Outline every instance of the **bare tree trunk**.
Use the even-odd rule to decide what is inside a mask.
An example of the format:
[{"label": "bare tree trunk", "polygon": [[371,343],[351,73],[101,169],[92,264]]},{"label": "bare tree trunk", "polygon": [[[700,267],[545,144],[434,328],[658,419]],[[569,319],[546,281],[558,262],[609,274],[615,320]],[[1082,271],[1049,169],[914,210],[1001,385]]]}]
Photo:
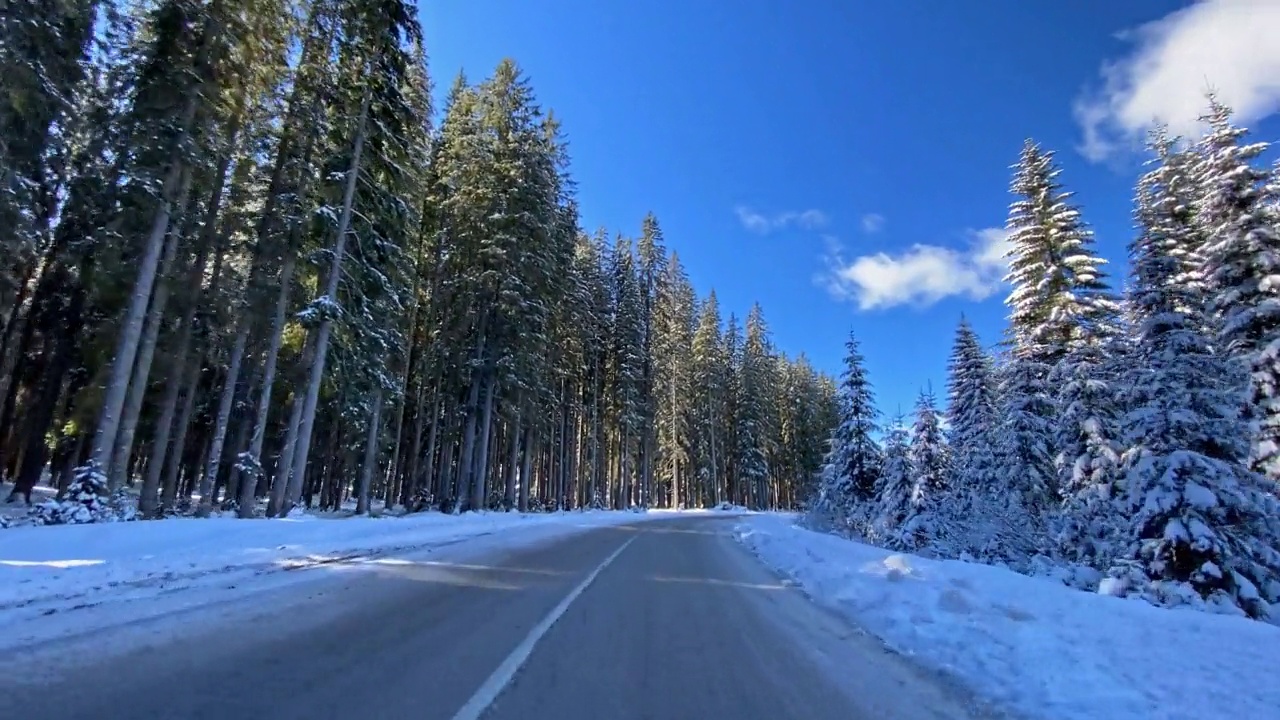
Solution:
[{"label": "bare tree trunk", "polygon": [[[286,516],[296,503],[302,488],[302,474],[295,475],[292,471],[295,447],[303,410],[303,399],[299,396],[295,396],[291,405],[291,412],[285,440],[269,498],[267,513],[267,517]],[[304,353],[304,359],[310,356],[310,343]]]},{"label": "bare tree trunk", "polygon": [[161,508],[172,508],[177,503],[179,475],[184,463],[186,441],[194,408],[196,396],[199,391],[201,363],[193,361],[188,368],[188,374],[183,383],[186,390],[175,427],[176,432],[164,466],[163,480],[161,490]]},{"label": "bare tree trunk", "polygon": [[518,510],[522,513],[528,512],[533,461],[537,449],[531,426],[526,424],[523,429],[521,444],[523,448],[523,463],[520,471],[519,484]]},{"label": "bare tree trunk", "polygon": [[470,490],[476,436],[480,417],[480,395],[483,373],[478,370],[473,373],[468,393],[466,411],[463,417],[463,435],[459,458],[454,507],[454,513],[461,509],[462,499]]},{"label": "bare tree trunk", "polygon": [[[670,429],[673,451],[678,448],[677,429],[677,420],[678,414],[676,390],[676,384],[673,380],[671,384],[671,425]],[[672,477],[671,500],[671,507],[677,510],[680,506],[680,487],[679,464],[677,459],[673,458],[672,463],[673,472]]]},{"label": "bare tree trunk", "polygon": [[[401,473],[402,437],[404,429],[404,419],[408,402],[407,392],[414,366],[423,349],[418,345],[417,319],[421,303],[419,295],[420,285],[420,274],[418,270],[421,263],[420,257],[414,262],[414,279],[412,292],[414,299],[407,327],[409,332],[409,347],[406,353],[404,370],[401,377],[393,427],[393,445],[392,458],[385,496],[384,507],[391,508],[399,494],[398,485],[401,481]],[[421,382],[417,396],[421,398]],[[421,402],[419,401],[419,413],[421,410]]]},{"label": "bare tree trunk", "polygon": [[[186,199],[178,196],[184,188],[189,189],[189,176],[179,154],[175,152],[170,170],[162,188],[160,205],[153,217],[152,226],[145,244],[134,289],[122,324],[106,387],[93,447],[91,459],[109,479],[112,475],[112,461],[125,405],[143,334],[143,328],[161,261],[161,257],[169,227],[174,202],[182,203]],[[195,102],[189,102],[190,115],[194,116]]]},{"label": "bare tree trunk", "polygon": [[[366,132],[366,126],[371,100],[371,92],[366,90],[358,120],[352,158],[345,182],[342,211],[332,252],[332,261],[324,296],[330,302],[336,304],[342,271],[346,242],[353,212],[354,197],[360,171]],[[332,317],[325,311],[316,331],[315,351],[306,388],[303,410],[293,464],[292,473],[299,476],[306,471],[317,404],[324,375],[328,346],[332,329]]]},{"label": "bare tree trunk", "polygon": [[177,348],[173,355],[164,393],[161,403],[161,411],[152,445],[151,457],[147,467],[139,497],[139,511],[145,517],[153,516],[158,510],[160,482],[169,447],[180,392],[187,374],[187,366],[192,334],[192,317],[190,312],[184,322]]},{"label": "bare tree trunk", "polygon": [[425,465],[420,477],[417,471],[419,444],[421,437],[420,427],[415,430],[414,457],[410,473],[415,489],[421,485],[431,488],[435,480],[434,469],[439,436],[439,427],[441,422],[439,402],[434,400],[431,402],[432,412],[430,419],[431,426],[428,435],[427,448],[425,454]]},{"label": "bare tree trunk", "polygon": [[237,464],[244,476],[241,481],[238,516],[242,518],[252,518],[254,509],[254,500],[262,474],[260,457],[265,438],[265,432],[270,410],[272,391],[276,375],[293,273],[296,266],[296,254],[288,250],[281,270],[280,285],[273,314],[268,347],[266,354],[256,413],[253,419],[250,447]]},{"label": "bare tree trunk", "polygon": [[722,496],[717,469],[715,418],[714,405],[710,390],[708,388],[707,397],[708,408],[707,406],[709,424],[707,428],[707,435],[709,444],[710,476],[711,489],[714,495],[714,502],[717,507],[722,501]]},{"label": "bare tree trunk", "polygon": [[[425,422],[424,414],[426,406],[426,381],[425,377],[420,380],[416,389],[415,412],[409,456],[403,485],[396,496],[402,504],[408,507],[412,498],[424,481],[418,471],[421,460],[423,423]],[[396,498],[389,498],[387,503],[389,508]],[[433,414],[432,425],[434,430],[435,423]],[[434,401],[431,409],[436,410]],[[428,452],[435,451],[432,446]]]},{"label": "bare tree trunk", "polygon": [[221,393],[212,436],[205,473],[201,480],[199,492],[200,498],[197,513],[198,517],[206,517],[212,510],[214,487],[221,463],[222,452],[238,383],[240,370],[248,339],[249,323],[243,323],[234,341],[229,361],[226,379]]},{"label": "bare tree trunk", "polygon": [[520,412],[518,409],[510,424],[508,443],[508,457],[505,469],[503,509],[509,511],[515,508],[517,487],[517,467],[520,460],[521,428]]},{"label": "bare tree trunk", "polygon": [[440,495],[439,506],[442,511],[456,512],[456,507],[452,497],[454,493],[453,477],[454,467],[454,453],[457,448],[457,442],[449,441],[442,444],[439,461],[441,466],[439,484],[439,491]]},{"label": "bare tree trunk", "polygon": [[[119,489],[127,480],[129,464],[132,456],[134,438],[147,392],[151,369],[172,286],[169,277],[177,255],[177,249],[181,241],[181,233],[176,227],[168,235],[163,252],[154,294],[149,305],[116,441],[108,480],[110,492]],[[187,171],[182,192],[182,207],[179,217],[186,214],[193,174]]]},{"label": "bare tree trunk", "polygon": [[380,385],[375,393],[371,410],[366,445],[358,482],[356,515],[368,515],[370,502],[370,486],[377,457],[378,443],[384,391]]},{"label": "bare tree trunk", "polygon": [[601,477],[603,473],[602,452],[602,425],[600,393],[597,388],[593,402],[591,449],[592,458],[591,463],[591,497],[589,501],[594,508],[598,500],[604,507]]},{"label": "bare tree trunk", "polygon": [[556,452],[557,456],[556,467],[556,486],[555,509],[559,511],[564,510],[568,480],[568,436],[569,406],[567,394],[567,381],[561,377],[561,386],[559,407],[560,411],[560,419],[558,431],[559,437],[559,444]]},{"label": "bare tree trunk", "polygon": [[[229,465],[223,497],[224,509],[229,509],[229,505],[238,501],[239,493],[239,473],[236,472],[234,459]],[[232,443],[232,447],[243,447],[248,441],[250,426],[247,418],[240,417],[236,426],[235,439]],[[219,467],[219,477],[221,472]],[[217,494],[215,485],[215,495]]]},{"label": "bare tree trunk", "polygon": [[484,510],[487,506],[487,475],[490,439],[492,434],[492,420],[497,391],[497,380],[496,373],[490,371],[488,380],[486,384],[484,405],[480,420],[479,437],[479,447],[476,454],[478,462],[471,484],[471,511]]}]

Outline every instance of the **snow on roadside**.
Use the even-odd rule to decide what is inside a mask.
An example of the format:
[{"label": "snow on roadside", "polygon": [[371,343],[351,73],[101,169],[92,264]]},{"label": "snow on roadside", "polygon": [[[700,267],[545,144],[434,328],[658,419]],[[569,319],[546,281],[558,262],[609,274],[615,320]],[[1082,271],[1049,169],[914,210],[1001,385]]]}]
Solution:
[{"label": "snow on roadside", "polygon": [[429,512],[400,518],[358,518],[324,521],[308,517],[273,520],[203,519],[170,519],[159,521],[13,528],[0,532],[0,612],[0,627],[27,617],[115,599],[135,600],[200,584],[211,576],[256,575],[354,559],[363,556],[450,545],[501,533],[511,546],[532,543],[597,527],[625,524],[656,516],[627,512],[590,511],[534,514],[479,513],[456,516]]},{"label": "snow on roadside", "polygon": [[791,518],[761,515],[743,518],[734,534],[765,563],[798,582],[815,601],[840,612],[891,647],[926,666],[953,676],[989,700],[1030,717],[1069,720],[1209,720],[1213,718],[1280,719],[1280,684],[1274,675],[1280,664],[1280,627],[1231,616],[1155,608],[1143,602],[1087,593],[992,566],[901,554],[798,528]]}]

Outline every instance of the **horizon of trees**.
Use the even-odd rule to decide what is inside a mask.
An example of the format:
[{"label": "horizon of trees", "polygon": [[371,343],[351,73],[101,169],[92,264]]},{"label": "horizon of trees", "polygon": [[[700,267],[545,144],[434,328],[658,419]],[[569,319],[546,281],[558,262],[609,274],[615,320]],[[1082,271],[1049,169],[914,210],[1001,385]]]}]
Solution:
[{"label": "horizon of trees", "polygon": [[66,501],[36,510],[40,523],[77,522],[116,517],[134,502],[141,517],[234,510],[242,517],[286,515],[299,504],[335,509],[353,497],[361,514],[374,504],[446,511],[737,504],[757,508],[794,507],[810,493],[835,416],[835,384],[801,357],[787,358],[774,347],[761,308],[724,318],[714,292],[699,298],[652,214],[636,238],[581,230],[560,120],[540,107],[529,82],[509,59],[478,84],[459,74],[437,114],[415,5],[410,0],[159,0],[143,3],[80,1],[23,5],[0,25],[0,273],[0,475],[15,482],[9,500],[25,499],[46,474]]}]

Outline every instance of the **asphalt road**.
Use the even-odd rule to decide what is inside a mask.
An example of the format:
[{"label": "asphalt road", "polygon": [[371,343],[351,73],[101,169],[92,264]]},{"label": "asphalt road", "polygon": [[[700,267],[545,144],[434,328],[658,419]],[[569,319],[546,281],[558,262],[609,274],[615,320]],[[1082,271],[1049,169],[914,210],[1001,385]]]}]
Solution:
[{"label": "asphalt road", "polygon": [[[0,661],[0,718],[114,720],[151,718],[286,719],[540,720],[671,719],[708,720],[855,720],[961,718],[978,716],[960,693],[883,649],[874,640],[817,607],[750,557],[731,537],[732,519],[711,517],[665,520],[597,530],[527,550],[460,563],[414,557],[326,569],[318,580],[241,597],[234,607],[191,609],[181,628],[138,641],[139,628],[120,628]],[[135,635],[127,651],[111,639],[112,632]]]}]

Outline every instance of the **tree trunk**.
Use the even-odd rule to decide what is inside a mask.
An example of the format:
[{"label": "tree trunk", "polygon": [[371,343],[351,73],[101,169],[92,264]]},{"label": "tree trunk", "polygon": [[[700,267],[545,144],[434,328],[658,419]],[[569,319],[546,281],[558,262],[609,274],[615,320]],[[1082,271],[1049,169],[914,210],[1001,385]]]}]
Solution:
[{"label": "tree trunk", "polygon": [[509,511],[514,509],[516,503],[517,481],[517,467],[520,460],[521,429],[520,412],[518,409],[510,424],[508,443],[508,457],[505,469],[503,509]]},{"label": "tree trunk", "polygon": [[[345,182],[342,211],[332,252],[333,256],[324,296],[330,302],[336,304],[342,271],[346,242],[353,212],[354,196],[359,177],[372,91],[366,90],[358,120],[352,158]],[[316,332],[315,352],[309,374],[293,464],[293,475],[300,475],[306,471],[317,404],[324,375],[328,346],[332,329],[332,318],[328,312],[324,312]]]},{"label": "tree trunk", "polygon": [[463,496],[470,491],[475,442],[480,415],[479,409],[482,372],[477,369],[473,374],[468,393],[466,412],[463,417],[464,431],[460,453],[453,512],[458,512],[461,508]]},{"label": "tree trunk", "polygon": [[[111,471],[108,476],[110,492],[119,489],[127,480],[129,464],[132,457],[134,438],[147,392],[151,369],[171,290],[170,275],[182,234],[175,229],[166,240],[154,294],[148,307],[134,368],[132,373],[111,463]],[[182,194],[184,206],[178,216],[185,214],[190,193],[191,173],[187,173]]]},{"label": "tree trunk", "polygon": [[434,468],[439,438],[439,428],[442,421],[440,415],[440,402],[433,400],[431,404],[432,412],[430,419],[431,426],[428,435],[427,447],[424,458],[425,464],[420,477],[417,472],[418,441],[420,440],[420,428],[415,431],[415,448],[413,465],[411,469],[411,476],[415,489],[421,485],[431,489],[435,480]]},{"label": "tree trunk", "polygon": [[200,498],[197,513],[198,517],[207,517],[212,508],[215,485],[221,463],[221,457],[237,387],[240,370],[247,343],[249,331],[248,323],[244,323],[235,338],[230,357],[225,381],[220,396],[219,403],[214,425],[205,473],[201,480],[199,492]]},{"label": "tree trunk", "polygon": [[529,506],[531,480],[533,465],[533,459],[537,451],[535,439],[530,424],[526,424],[523,429],[521,444],[523,448],[523,463],[520,471],[519,484],[518,510],[522,513],[528,512]]},{"label": "tree trunk", "polygon": [[377,460],[378,443],[384,390],[379,386],[375,393],[370,418],[365,450],[360,472],[357,494],[357,502],[356,515],[364,515],[369,513],[370,497],[370,485]]},{"label": "tree trunk", "polygon": [[[384,508],[392,508],[399,493],[398,487],[401,475],[402,438],[404,427],[404,419],[408,402],[407,392],[417,356],[423,351],[418,342],[417,319],[421,302],[419,297],[420,281],[420,257],[414,264],[414,278],[412,292],[414,298],[407,326],[410,344],[406,353],[404,370],[401,377],[392,432],[393,444],[392,458],[385,495]],[[420,386],[418,396],[422,397]],[[419,413],[421,409],[419,401]]]},{"label": "tree trunk", "polygon": [[[292,473],[295,447],[303,410],[303,399],[299,396],[295,396],[291,405],[291,412],[286,434],[268,503],[267,517],[287,516],[299,496],[302,486],[302,475]],[[304,359],[310,356],[310,341],[304,353]]]},{"label": "tree trunk", "polygon": [[159,496],[160,482],[164,466],[169,453],[169,446],[180,393],[187,374],[187,366],[192,334],[191,324],[187,321],[184,325],[177,349],[174,353],[161,406],[161,414],[156,426],[156,433],[153,439],[151,457],[147,467],[139,497],[139,512],[145,517],[154,516],[159,506]]},{"label": "tree trunk", "polygon": [[288,251],[281,271],[280,284],[270,330],[269,344],[264,361],[263,377],[259,389],[259,397],[255,415],[252,421],[252,434],[249,449],[238,459],[237,466],[242,476],[239,503],[238,516],[242,518],[252,518],[258,486],[262,475],[260,456],[265,438],[265,433],[270,411],[271,399],[282,341],[292,277],[296,264],[296,253]]},{"label": "tree trunk", "polygon": [[488,476],[489,448],[492,431],[492,420],[497,391],[497,380],[496,373],[490,371],[488,381],[486,385],[484,405],[479,428],[479,447],[477,451],[478,464],[471,485],[471,511],[484,510],[487,506],[487,484]]},{"label": "tree trunk", "polygon": [[[426,404],[426,379],[422,378],[418,383],[415,394],[416,398],[412,434],[413,439],[410,445],[410,451],[404,480],[397,496],[402,504],[408,507],[419,488],[423,483],[423,479],[418,473],[422,450],[422,434]],[[388,500],[388,508],[392,505],[393,498]],[[427,452],[435,451],[432,446]],[[432,426],[435,426],[433,414]],[[431,408],[435,409],[434,401]]]},{"label": "tree trunk", "polygon": [[174,426],[175,430],[173,441],[164,464],[163,479],[161,489],[160,509],[173,508],[177,502],[179,478],[184,463],[187,437],[200,384],[201,362],[192,362],[187,369],[187,376],[183,382],[186,391],[182,399],[177,421]]}]

